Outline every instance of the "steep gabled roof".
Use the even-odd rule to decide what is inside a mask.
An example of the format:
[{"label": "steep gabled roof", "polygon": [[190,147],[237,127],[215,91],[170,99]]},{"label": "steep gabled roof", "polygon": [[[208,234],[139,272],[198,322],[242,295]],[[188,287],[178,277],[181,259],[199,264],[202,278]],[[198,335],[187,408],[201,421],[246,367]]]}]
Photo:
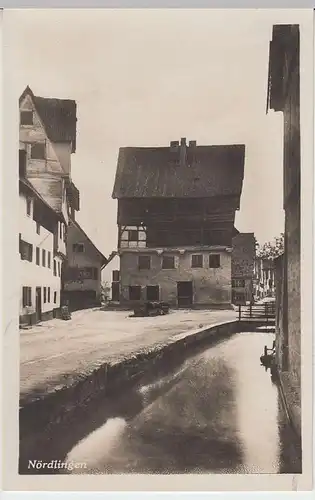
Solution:
[{"label": "steep gabled roof", "polygon": [[106,264],[107,264],[108,260],[98,249],[95,245],[82,228],[76,220],[71,219],[69,222],[70,222],[69,226],[70,224],[77,228],[79,232],[81,232],[89,243],[93,246],[95,250],[99,255],[101,258],[101,267]]},{"label": "steep gabled roof", "polygon": [[241,196],[244,172],[245,145],[217,145],[215,146],[196,146],[190,151],[191,147],[187,147],[187,151],[191,156],[190,164],[183,165],[178,162],[174,153],[170,147],[126,147],[120,148],[113,194],[113,198],[143,198],[159,197],[198,198],[229,195]]},{"label": "steep gabled roof", "polygon": [[77,121],[76,112],[76,101],[68,99],[47,98],[35,96],[30,88],[27,86],[20,98],[19,102],[21,103],[24,99],[26,95],[30,95],[34,103],[36,109],[42,121],[49,139],[53,142],[72,142],[72,152],[75,152],[76,148],[76,125]]},{"label": "steep gabled roof", "polygon": [[64,223],[64,218],[61,212],[56,211],[41,195],[37,190],[33,184],[27,179],[20,176],[19,181],[19,192],[22,193],[33,196],[39,200],[51,213],[53,213],[58,220],[62,220]]}]

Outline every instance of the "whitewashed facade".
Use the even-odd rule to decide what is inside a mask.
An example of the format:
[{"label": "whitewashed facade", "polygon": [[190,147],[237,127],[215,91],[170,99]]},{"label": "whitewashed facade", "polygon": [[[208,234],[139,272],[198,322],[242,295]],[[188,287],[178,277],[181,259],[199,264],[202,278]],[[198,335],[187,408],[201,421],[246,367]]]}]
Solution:
[{"label": "whitewashed facade", "polygon": [[[19,207],[19,223],[20,281],[21,285],[20,296],[20,324],[31,324],[41,320],[50,318],[57,314],[60,307],[61,277],[61,271],[63,258],[61,253],[57,253],[57,249],[62,250],[65,245],[65,224],[59,216],[48,206],[27,181],[20,180]],[[47,213],[44,222],[39,215],[43,210]]]},{"label": "whitewashed facade", "polygon": [[71,179],[71,154],[75,152],[76,134],[76,105],[74,101],[49,98],[36,97],[28,86],[19,99],[20,114],[19,143],[20,213],[19,227],[20,251],[20,281],[21,285],[20,300],[20,323],[33,323],[57,315],[61,305],[63,285],[62,281],[64,264],[66,260],[66,250],[67,228],[70,216],[74,217],[74,212],[79,209],[79,193]]}]

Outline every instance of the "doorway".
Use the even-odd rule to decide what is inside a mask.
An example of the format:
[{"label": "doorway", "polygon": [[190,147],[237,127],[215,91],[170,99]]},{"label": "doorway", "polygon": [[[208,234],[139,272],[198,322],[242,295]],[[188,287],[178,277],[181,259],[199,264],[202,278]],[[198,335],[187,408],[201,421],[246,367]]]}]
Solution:
[{"label": "doorway", "polygon": [[41,287],[36,287],[36,320],[37,322],[41,321],[42,317],[42,300],[41,291]]},{"label": "doorway", "polygon": [[159,301],[159,286],[157,285],[150,285],[146,287],[146,295],[147,301]]},{"label": "doorway", "polygon": [[192,306],[193,300],[193,286],[192,281],[183,281],[177,283],[177,291],[178,307],[188,307]]}]

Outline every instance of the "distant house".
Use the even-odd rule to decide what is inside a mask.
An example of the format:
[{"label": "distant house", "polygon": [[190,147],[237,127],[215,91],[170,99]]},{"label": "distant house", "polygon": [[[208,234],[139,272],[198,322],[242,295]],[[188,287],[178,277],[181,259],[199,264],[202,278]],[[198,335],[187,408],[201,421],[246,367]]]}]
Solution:
[{"label": "distant house", "polygon": [[20,122],[19,127],[19,168],[20,190],[20,248],[22,272],[21,277],[21,298],[20,317],[23,322],[28,319],[32,321],[47,318],[60,307],[62,288],[62,268],[66,258],[66,241],[69,216],[79,209],[79,193],[71,179],[71,154],[75,152],[76,144],[76,102],[71,100],[36,97],[28,86],[19,99]]},{"label": "distant house", "polygon": [[275,262],[273,258],[264,258],[256,256],[254,264],[254,274],[255,278],[254,291],[254,295],[256,300],[262,299],[266,297],[275,297]]},{"label": "distant house", "polygon": [[130,147],[120,148],[115,182],[112,197],[118,200],[118,250],[120,257],[120,284],[119,291],[121,304],[131,306],[145,300],[162,300],[179,307],[205,306],[222,307],[231,305],[231,262],[232,238],[236,233],[234,226],[235,211],[239,209],[243,182],[245,149],[243,145],[197,146],[196,141],[187,142],[184,137],[179,141],[172,141],[168,147]]},{"label": "distant house", "polygon": [[277,311],[276,334],[276,354],[281,383],[288,407],[291,419],[297,431],[301,436],[301,321],[300,262],[301,254],[300,245],[301,237],[300,208],[301,188],[300,177],[301,173],[300,140],[300,34],[298,25],[274,25],[270,49],[268,88],[268,109],[283,112],[284,122],[283,192],[285,219],[284,246],[284,254],[276,260],[276,307]]},{"label": "distant house", "polygon": [[101,271],[108,261],[97,248],[78,223],[79,222],[71,220],[68,227],[67,244],[67,264],[64,270],[64,294],[65,300],[69,301],[69,305],[72,310],[99,305],[101,301]]},{"label": "distant house", "polygon": [[255,240],[254,233],[240,233],[232,238],[232,301],[234,304],[242,302],[242,297],[244,302],[253,302],[253,293],[254,291],[253,286],[255,259]]}]

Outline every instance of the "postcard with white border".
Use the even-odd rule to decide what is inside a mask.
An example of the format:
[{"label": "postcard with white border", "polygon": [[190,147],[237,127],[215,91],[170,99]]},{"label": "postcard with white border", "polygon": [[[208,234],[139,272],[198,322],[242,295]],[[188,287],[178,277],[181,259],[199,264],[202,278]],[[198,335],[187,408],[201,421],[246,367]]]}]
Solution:
[{"label": "postcard with white border", "polygon": [[3,391],[4,485],[6,490],[70,491],[291,491],[312,489],[312,274],[313,92],[313,10],[261,9],[9,9],[2,12],[3,42],[3,237],[2,266],[4,365]]}]

